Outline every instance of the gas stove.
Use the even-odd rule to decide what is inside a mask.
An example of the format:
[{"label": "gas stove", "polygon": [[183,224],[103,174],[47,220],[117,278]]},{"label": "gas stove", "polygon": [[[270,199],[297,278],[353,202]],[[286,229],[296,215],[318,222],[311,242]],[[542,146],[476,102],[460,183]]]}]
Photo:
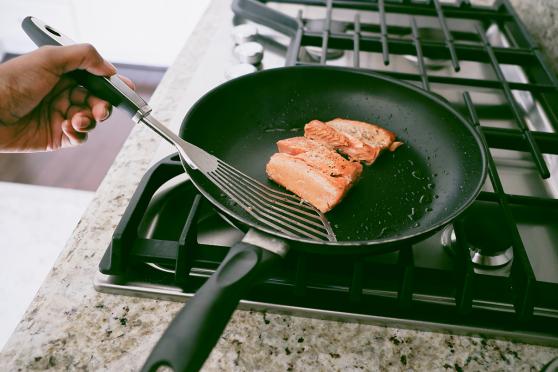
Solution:
[{"label": "gas stove", "polygon": [[[454,3],[431,1],[288,0],[284,1],[234,0],[232,22],[224,26],[207,53],[226,57],[213,59],[197,74],[214,77],[197,88],[202,92],[223,80],[259,70],[290,65],[332,65],[387,74],[439,94],[464,114],[481,133],[490,152],[489,177],[478,199],[465,213],[440,232],[416,245],[401,248],[399,252],[370,256],[331,257],[291,252],[274,277],[253,288],[241,303],[241,308],[461,334],[476,334],[558,346],[558,109],[558,82],[509,3],[503,0],[489,6],[471,5],[467,0]],[[186,301],[214,271],[231,246],[244,235],[227,218],[218,214],[197,192],[184,173],[177,154],[170,154],[151,167],[138,187],[101,262],[94,286],[101,292]]]}]

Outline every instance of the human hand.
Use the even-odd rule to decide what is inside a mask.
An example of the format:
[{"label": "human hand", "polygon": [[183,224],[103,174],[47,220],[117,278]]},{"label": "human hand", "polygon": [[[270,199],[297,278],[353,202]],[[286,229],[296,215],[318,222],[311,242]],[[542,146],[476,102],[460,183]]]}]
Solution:
[{"label": "human hand", "polygon": [[[82,69],[99,76],[110,76],[116,73],[115,67],[103,59],[91,45],[85,44],[67,46],[53,47],[42,47],[33,52],[10,60],[0,65],[0,152],[23,152],[50,151],[77,145],[86,141],[88,132],[94,128],[97,122],[105,120],[110,116],[111,106],[108,102],[94,96],[65,74],[73,70]],[[121,76],[122,80],[134,90],[134,84],[128,79]]]}]

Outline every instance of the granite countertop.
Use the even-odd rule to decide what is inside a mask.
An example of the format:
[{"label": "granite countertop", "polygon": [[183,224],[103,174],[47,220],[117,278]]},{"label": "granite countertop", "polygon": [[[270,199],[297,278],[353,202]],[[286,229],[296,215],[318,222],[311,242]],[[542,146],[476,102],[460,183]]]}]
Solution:
[{"label": "granite countertop", "polygon": [[518,0],[510,0],[516,11],[523,21],[529,31],[539,45],[546,56],[548,61],[553,68],[555,72],[558,72],[558,42],[556,42],[556,35],[558,35],[558,1],[554,0],[536,0],[532,1]]},{"label": "granite countertop", "polygon": [[[66,246],[17,328],[0,355],[0,366],[5,370],[51,369],[56,370],[138,370],[151,349],[182,304],[149,299],[102,294],[95,291],[92,283],[99,261],[124,210],[139,181],[151,163],[161,141],[146,128],[139,126],[134,129]],[[536,370],[558,355],[558,349],[476,337],[459,336],[353,323],[346,323],[248,311],[236,311],[230,323],[204,366],[205,370],[444,370]],[[154,94],[151,104],[160,119],[174,128],[178,127],[185,110],[193,103],[186,90],[208,45],[208,36],[215,33],[220,22],[229,18],[229,1],[214,0],[186,45]],[[551,1],[540,0],[533,6],[519,6],[520,15],[536,14],[536,8],[546,6],[557,8]],[[535,28],[532,33],[550,41],[551,35]],[[545,15],[550,23],[558,12]],[[557,44],[548,44],[547,50],[556,51]]]}]

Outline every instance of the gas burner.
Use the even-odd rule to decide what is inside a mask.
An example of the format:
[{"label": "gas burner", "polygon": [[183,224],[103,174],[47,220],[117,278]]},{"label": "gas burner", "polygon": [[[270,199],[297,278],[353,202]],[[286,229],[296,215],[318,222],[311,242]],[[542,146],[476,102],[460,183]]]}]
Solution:
[{"label": "gas burner", "polygon": [[[513,249],[509,229],[505,222],[505,218],[499,206],[494,204],[489,203],[477,202],[463,215],[462,223],[463,237],[459,238],[464,239],[463,243],[470,253],[472,262],[479,267],[486,268],[494,268],[501,267],[509,263],[513,258]],[[454,250],[457,246],[456,236],[453,225],[449,225],[443,232],[441,240],[444,247]]]},{"label": "gas burner", "polygon": [[[309,46],[305,46],[304,49],[309,58],[313,61],[318,62],[320,61],[321,57],[321,52],[322,48],[321,47]],[[328,49],[326,53],[326,60],[332,60],[341,58],[344,54],[343,50],[332,49]]]},{"label": "gas burner", "polygon": [[[503,249],[493,250],[491,249],[487,250],[474,245],[468,242],[465,242],[469,251],[472,263],[484,268],[498,268],[508,264],[513,258],[513,247],[511,246]],[[453,225],[448,225],[441,234],[441,239],[442,246],[453,255],[457,245],[457,239]]]},{"label": "gas burner", "polygon": [[474,263],[481,266],[494,267],[499,267],[505,265],[510,262],[513,258],[513,248],[511,246],[504,250],[495,252],[490,255],[484,254],[483,250],[478,248],[470,247],[471,258]]},{"label": "gas burner", "polygon": [[[418,35],[421,41],[427,41],[444,42],[444,35],[441,29],[428,27],[422,27],[418,29]],[[451,61],[447,59],[439,59],[423,57],[424,67],[428,70],[436,71],[451,67],[452,65]],[[418,59],[416,55],[404,55],[404,58],[416,65],[418,65]],[[406,35],[410,37],[411,33]]]}]

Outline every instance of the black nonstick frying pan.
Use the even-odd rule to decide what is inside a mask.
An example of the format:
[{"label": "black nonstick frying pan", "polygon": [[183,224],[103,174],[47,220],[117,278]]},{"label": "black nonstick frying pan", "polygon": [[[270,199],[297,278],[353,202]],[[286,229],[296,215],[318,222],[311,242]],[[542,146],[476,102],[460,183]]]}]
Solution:
[{"label": "black nonstick frying pan", "polygon": [[[244,292],[258,280],[263,280],[277,261],[291,249],[323,254],[374,254],[396,249],[427,237],[451,221],[473,202],[480,191],[486,175],[486,153],[478,136],[470,124],[443,99],[411,85],[377,74],[354,72],[344,69],[321,66],[272,69],[241,77],[223,84],[209,92],[195,104],[184,119],[179,135],[260,181],[266,182],[265,164],[276,149],[277,140],[302,134],[303,125],[313,119],[328,120],[339,117],[376,123],[396,133],[405,144],[393,153],[386,152],[371,166],[365,168],[362,178],[341,203],[327,216],[337,236],[338,242],[319,242],[286,236],[258,223],[197,172],[185,167],[196,188],[217,208],[239,223],[247,232],[243,240],[234,246],[215,273],[177,315],[153,350],[143,369],[152,371],[161,365],[168,365],[179,371],[198,370],[217,341]],[[81,71],[73,76],[96,95],[124,108],[132,115],[141,108],[112,86],[110,80],[93,76]],[[60,45],[59,33],[29,17],[23,23],[24,29],[38,45]]]}]

